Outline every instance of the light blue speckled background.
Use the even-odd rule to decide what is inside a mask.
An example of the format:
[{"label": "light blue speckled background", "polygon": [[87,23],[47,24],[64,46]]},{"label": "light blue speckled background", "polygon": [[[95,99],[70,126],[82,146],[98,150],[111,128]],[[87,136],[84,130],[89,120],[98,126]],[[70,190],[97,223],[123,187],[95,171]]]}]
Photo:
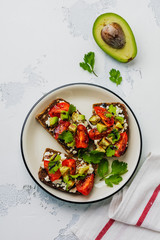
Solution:
[{"label": "light blue speckled background", "polygon": [[[159,121],[160,117],[159,104],[159,94],[160,84],[159,74],[160,34],[160,2],[156,0],[81,0],[44,0],[14,0],[1,0],[0,5],[0,27],[1,31],[0,50],[0,138],[1,144],[0,196],[0,213],[1,239],[5,240],[14,239],[32,240],[34,235],[38,240],[77,240],[68,230],[75,224],[83,212],[87,210],[90,204],[81,205],[66,203],[52,197],[39,188],[32,180],[23,163],[20,148],[20,138],[21,128],[26,115],[32,106],[39,98],[52,89],[65,84],[75,82],[86,82],[98,84],[110,89],[122,97],[131,107],[137,116],[142,130],[143,144],[142,161],[149,152],[159,152]],[[138,54],[135,60],[127,64],[120,63],[107,56],[95,43],[92,36],[92,26],[96,16],[106,12],[114,12],[124,17],[131,26],[136,38],[138,49]],[[84,53],[94,50],[96,57],[95,68],[98,78],[82,70],[79,65]],[[119,69],[123,77],[122,84],[118,87],[109,81],[109,72],[111,68]],[[110,199],[104,201],[109,204]]]}]

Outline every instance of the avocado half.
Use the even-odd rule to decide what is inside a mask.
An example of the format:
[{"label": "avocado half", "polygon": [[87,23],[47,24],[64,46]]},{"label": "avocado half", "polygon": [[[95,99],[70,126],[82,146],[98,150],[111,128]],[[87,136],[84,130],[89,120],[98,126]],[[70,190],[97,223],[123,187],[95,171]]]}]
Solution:
[{"label": "avocado half", "polygon": [[[107,13],[100,15],[95,21],[93,27],[93,36],[96,42],[102,50],[115,59],[121,62],[128,62],[132,60],[136,57],[137,53],[137,47],[134,35],[130,27],[126,21],[120,16],[114,13]],[[111,36],[110,35],[111,30],[108,35],[104,35],[103,32],[106,34],[104,30],[105,29],[109,27],[110,25],[113,30],[115,26],[117,28],[118,25],[119,36],[117,37],[116,33]],[[105,39],[105,36],[107,36],[107,39]],[[117,32],[117,29],[114,30]],[[115,35],[115,39],[114,38]],[[115,40],[115,44],[114,43]]]}]

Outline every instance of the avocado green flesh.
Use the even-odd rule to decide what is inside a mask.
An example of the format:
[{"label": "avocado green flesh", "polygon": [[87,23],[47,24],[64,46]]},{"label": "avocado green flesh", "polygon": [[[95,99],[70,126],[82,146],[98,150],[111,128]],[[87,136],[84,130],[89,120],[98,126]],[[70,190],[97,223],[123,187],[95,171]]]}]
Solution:
[{"label": "avocado green flesh", "polygon": [[[93,28],[93,35],[96,42],[102,50],[112,57],[121,62],[128,62],[135,58],[135,57],[137,54],[137,47],[135,39],[132,31],[130,27],[126,21],[123,18],[116,14],[112,13],[107,13],[99,16],[94,23]],[[121,49],[115,49],[111,47],[107,44],[104,41],[101,36],[101,32],[104,26],[114,22],[120,25],[124,32],[126,40],[126,42],[125,46]]]}]

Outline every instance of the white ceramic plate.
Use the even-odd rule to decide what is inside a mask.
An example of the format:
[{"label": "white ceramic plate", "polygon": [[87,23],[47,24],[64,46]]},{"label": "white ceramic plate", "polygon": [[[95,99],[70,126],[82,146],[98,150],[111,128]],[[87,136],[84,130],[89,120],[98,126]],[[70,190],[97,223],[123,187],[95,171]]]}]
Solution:
[{"label": "white ceramic plate", "polygon": [[[21,150],[23,159],[28,171],[37,184],[42,188],[53,196],[61,199],[66,201],[78,203],[86,203],[98,201],[107,198],[111,196],[121,189],[130,180],[134,173],[138,165],[140,159],[142,146],[142,141],[140,128],[136,118],[133,112],[129,106],[118,96],[109,90],[105,88],[91,84],[87,84],[80,83],[76,84],[69,84],[53,90],[40,99],[32,108],[28,114],[26,118],[22,129],[21,136]],[[50,102],[57,98],[63,98],[69,102],[75,105],[80,112],[85,115],[87,120],[92,114],[92,104],[96,103],[105,102],[120,102],[125,104],[127,108],[129,117],[129,144],[128,149],[125,154],[120,159],[128,163],[128,172],[123,175],[123,181],[119,185],[115,185],[113,188],[107,187],[103,181],[99,182],[98,176],[96,178],[94,187],[91,193],[87,196],[76,195],[62,192],[58,190],[53,189],[47,186],[40,181],[38,177],[38,172],[44,151],[47,147],[64,152],[62,148],[35,119],[35,115],[43,110]]]}]

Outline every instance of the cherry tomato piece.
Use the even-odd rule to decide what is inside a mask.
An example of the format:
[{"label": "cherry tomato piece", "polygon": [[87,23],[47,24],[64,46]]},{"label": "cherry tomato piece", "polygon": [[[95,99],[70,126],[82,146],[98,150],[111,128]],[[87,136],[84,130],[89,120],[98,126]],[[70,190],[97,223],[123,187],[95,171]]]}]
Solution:
[{"label": "cherry tomato piece", "polygon": [[60,178],[61,177],[61,173],[59,168],[53,175],[53,173],[49,173],[48,167],[49,163],[49,161],[44,160],[44,168],[46,169],[48,174],[51,181],[54,181]]},{"label": "cherry tomato piece", "polygon": [[77,191],[83,194],[84,195],[88,195],[91,191],[93,187],[94,183],[94,175],[93,173],[87,176],[86,177],[84,180],[80,180],[76,185]]},{"label": "cherry tomato piece", "polygon": [[70,124],[70,123],[71,122],[67,121],[60,120],[58,125],[57,126],[54,130],[54,138],[57,139],[58,139],[59,136],[62,132],[67,130]]},{"label": "cherry tomato piece", "polygon": [[51,108],[49,112],[50,117],[51,117],[55,116],[60,117],[60,113],[63,111],[68,111],[69,109],[69,105],[70,107],[69,103],[63,102],[59,102],[61,103],[58,103]]},{"label": "cherry tomato piece", "polygon": [[117,150],[115,152],[114,156],[119,157],[125,152],[127,146],[128,140],[128,136],[126,132],[124,132],[120,134],[120,139],[116,145],[117,146]]},{"label": "cherry tomato piece", "polygon": [[51,173],[48,174],[50,179],[52,182],[60,178],[61,177],[61,173],[59,168],[54,174],[49,174]]},{"label": "cherry tomato piece", "polygon": [[108,130],[101,133],[98,133],[100,132],[96,129],[98,128],[93,128],[95,129],[91,129],[88,134],[89,134],[89,138],[93,140],[97,140],[102,138],[108,135],[111,131],[109,128]]},{"label": "cherry tomato piece", "polygon": [[97,106],[95,106],[94,109],[96,113],[102,120],[104,124],[108,127],[109,127],[113,126],[114,122],[114,116],[108,117],[107,118],[106,114],[109,113],[105,108]]},{"label": "cherry tomato piece", "polygon": [[70,168],[70,173],[71,175],[75,175],[76,171],[76,161],[73,159],[65,159],[64,161],[63,159],[62,166],[66,166]]},{"label": "cherry tomato piece", "polygon": [[88,147],[89,139],[87,130],[85,126],[81,124],[79,124],[77,128],[77,130],[75,140],[76,144],[76,148],[86,148]]}]

